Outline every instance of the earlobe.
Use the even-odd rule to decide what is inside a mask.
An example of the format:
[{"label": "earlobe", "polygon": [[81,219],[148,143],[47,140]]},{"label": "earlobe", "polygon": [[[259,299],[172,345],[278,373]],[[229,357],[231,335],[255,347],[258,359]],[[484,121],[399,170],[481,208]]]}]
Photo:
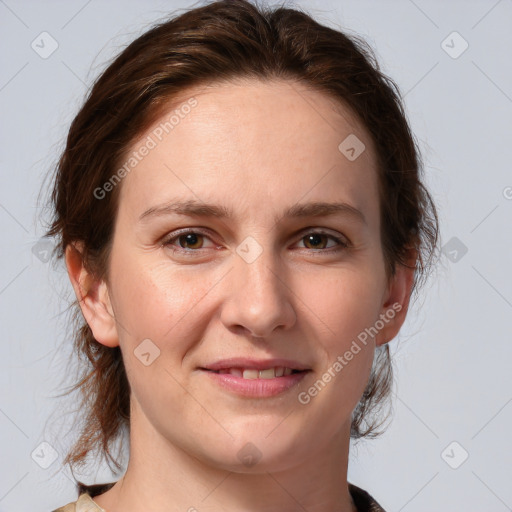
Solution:
[{"label": "earlobe", "polygon": [[408,266],[397,264],[395,274],[391,278],[385,294],[380,316],[385,326],[379,331],[375,338],[376,346],[382,345],[392,340],[398,333],[406,318],[409,306],[415,274],[416,251],[413,251],[414,256],[409,259]]},{"label": "earlobe", "polygon": [[100,343],[107,346],[112,347],[118,346],[119,342],[114,314],[107,286],[105,282],[97,279],[87,271],[83,263],[82,252],[83,244],[78,242],[67,245],[65,253],[65,259],[68,275],[76,295],[83,315],[87,323],[91,329],[96,340]]}]

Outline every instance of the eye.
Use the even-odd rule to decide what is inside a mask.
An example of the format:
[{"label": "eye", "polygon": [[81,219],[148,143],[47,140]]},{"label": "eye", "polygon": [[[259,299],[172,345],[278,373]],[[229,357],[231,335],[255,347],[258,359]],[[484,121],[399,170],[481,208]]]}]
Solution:
[{"label": "eye", "polygon": [[[205,240],[211,240],[207,234],[199,230],[185,229],[181,231],[173,233],[162,241],[162,246],[170,248],[173,252],[191,255],[200,251],[198,249],[205,249],[219,246],[214,245],[205,247]],[[305,248],[310,250],[306,252],[329,253],[337,252],[350,247],[350,243],[344,239],[329,233],[320,230],[313,230],[311,231],[303,231],[303,235],[298,242],[304,242]],[[335,245],[327,246],[329,240],[333,241]]]},{"label": "eye", "polygon": [[[299,240],[305,243],[306,248],[321,252],[333,252],[340,250],[345,249],[349,247],[349,243],[343,239],[326,232],[322,231],[310,231],[304,236]],[[326,247],[329,239],[335,242],[334,246]],[[334,248],[334,251],[330,250]]]},{"label": "eye", "polygon": [[[188,252],[193,252],[204,247],[204,239],[210,239],[206,234],[196,230],[185,230],[165,239],[161,244],[165,246],[170,246],[172,250]],[[176,241],[179,245],[178,246],[174,245]]]}]

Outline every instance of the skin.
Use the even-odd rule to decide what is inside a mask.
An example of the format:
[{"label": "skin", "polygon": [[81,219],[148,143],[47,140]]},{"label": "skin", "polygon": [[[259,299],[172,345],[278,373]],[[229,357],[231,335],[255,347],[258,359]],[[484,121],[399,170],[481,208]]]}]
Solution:
[{"label": "skin", "polygon": [[[194,96],[199,104],[123,179],[111,255],[108,282],[98,280],[83,269],[79,244],[66,250],[67,269],[85,318],[98,342],[110,347],[120,345],[131,388],[130,460],[125,476],[110,490],[93,500],[109,512],[175,511],[267,511],[352,512],[356,510],[348,489],[347,472],[351,413],[358,402],[369,377],[375,346],[394,339],[406,317],[414,272],[400,266],[392,279],[387,280],[381,244],[376,159],[372,138],[350,111],[323,94],[289,81],[260,82],[252,80],[188,90],[182,100]],[[307,364],[313,370],[293,389],[272,398],[242,398],[219,387],[196,368],[233,355],[257,358],[285,357]],[[397,303],[401,309],[306,406],[298,402],[298,393],[311,387],[364,330]],[[219,204],[233,209],[233,219],[171,215],[138,220],[143,211],[176,198]],[[296,203],[345,201],[363,213],[366,223],[348,215],[284,219],[283,212]],[[337,148],[350,133],[365,143],[365,152],[351,162]],[[143,365],[133,352],[148,337],[161,353],[149,366]],[[263,252],[249,264],[235,251],[248,235],[255,239]],[[173,247],[192,254],[173,253],[161,240],[182,228],[193,228],[198,237],[187,245],[187,237],[173,240]],[[249,442],[262,454],[257,464],[247,467],[236,454]],[[158,120],[129,150],[135,151],[162,120]],[[350,242],[349,247],[333,252],[338,246],[330,234]],[[305,235],[323,228],[329,234],[313,241]],[[174,101],[169,110],[180,106]]]}]

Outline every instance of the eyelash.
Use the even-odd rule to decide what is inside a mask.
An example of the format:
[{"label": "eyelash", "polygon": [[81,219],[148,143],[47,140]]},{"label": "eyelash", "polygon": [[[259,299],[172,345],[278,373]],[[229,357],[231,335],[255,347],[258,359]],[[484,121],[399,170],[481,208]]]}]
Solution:
[{"label": "eyelash", "polygon": [[[339,246],[334,248],[314,249],[303,248],[309,252],[316,253],[315,255],[320,255],[323,253],[333,254],[347,249],[350,247],[350,243],[341,238],[335,236],[322,230],[313,230],[309,231],[303,231],[303,236],[299,237],[299,242],[308,235],[324,235],[337,243]],[[208,234],[201,230],[197,229],[185,229],[185,230],[174,233],[170,236],[165,238],[162,242],[162,246],[168,247],[175,253],[181,253],[181,254],[193,256],[202,249],[190,249],[178,248],[172,245],[173,242],[179,239],[179,238],[188,234],[198,234],[205,237],[210,238]]]}]

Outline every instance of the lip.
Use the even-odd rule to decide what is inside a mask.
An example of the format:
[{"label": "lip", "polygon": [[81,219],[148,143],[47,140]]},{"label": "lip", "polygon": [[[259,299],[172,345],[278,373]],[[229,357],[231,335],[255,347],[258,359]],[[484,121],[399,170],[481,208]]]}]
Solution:
[{"label": "lip", "polygon": [[310,373],[310,369],[286,376],[277,377],[270,379],[245,379],[228,373],[222,374],[201,367],[201,372],[205,374],[223,388],[240,396],[256,398],[265,398],[275,396],[284,392],[297,385],[306,375]]},{"label": "lip", "polygon": [[281,366],[290,368],[293,370],[312,370],[308,366],[296,361],[288,359],[268,359],[262,360],[239,357],[235,357],[233,358],[223,359],[211,364],[206,365],[199,369],[218,371],[224,369],[234,368],[236,367],[240,368],[261,370]]}]

